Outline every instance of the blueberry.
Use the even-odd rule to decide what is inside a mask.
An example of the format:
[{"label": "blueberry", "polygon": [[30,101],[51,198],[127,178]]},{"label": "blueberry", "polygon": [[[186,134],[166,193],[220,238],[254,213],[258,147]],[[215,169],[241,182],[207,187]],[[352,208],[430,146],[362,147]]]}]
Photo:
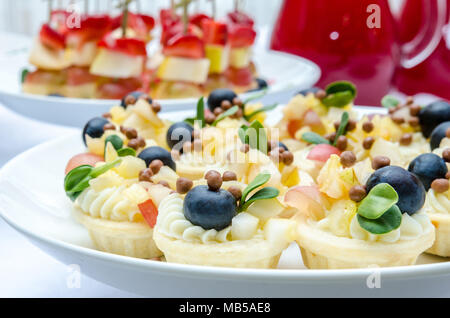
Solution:
[{"label": "blueberry", "polygon": [[409,165],[408,170],[416,175],[424,185],[426,192],[430,189],[432,182],[436,179],[446,178],[445,177],[448,171],[445,161],[439,156],[435,154],[431,153],[426,153],[428,154],[423,154],[414,159]]},{"label": "blueberry", "polygon": [[425,202],[426,191],[421,181],[412,173],[400,167],[394,166],[386,166],[374,172],[367,181],[366,187],[368,193],[375,185],[382,183],[387,183],[395,189],[399,197],[399,200],[397,204],[402,213],[407,213],[412,215],[420,210],[423,206]]},{"label": "blueberry", "polygon": [[104,127],[105,123],[106,124],[110,122],[106,119],[101,117],[95,117],[87,122],[87,123],[84,127],[82,134],[82,138],[85,145],[86,145],[86,134],[91,137],[94,138],[99,138],[103,135],[104,131]]},{"label": "blueberry", "polygon": [[144,160],[147,166],[148,167],[153,160],[157,160],[158,159],[162,161],[164,165],[169,166],[172,170],[176,171],[176,165],[174,161],[172,159],[170,152],[169,152],[163,148],[158,146],[153,146],[145,149],[138,155],[138,158]]},{"label": "blueberry", "polygon": [[181,152],[183,144],[188,141],[193,141],[193,130],[194,130],[192,126],[185,122],[178,122],[171,125],[167,132],[166,136],[166,140],[168,145],[171,149],[175,149]]},{"label": "blueberry", "polygon": [[282,142],[278,142],[278,146],[279,148],[283,148],[285,151],[289,151],[288,147],[283,143]]},{"label": "blueberry", "polygon": [[249,92],[254,92],[262,90],[268,87],[268,85],[267,81],[261,78],[256,78],[255,80],[258,86],[259,87],[246,91]]},{"label": "blueberry", "polygon": [[431,135],[434,129],[440,124],[447,121],[450,121],[450,104],[444,101],[439,101],[432,103],[422,109],[419,114],[420,123],[423,135],[427,138]]},{"label": "blueberry", "polygon": [[207,104],[209,109],[213,112],[215,108],[221,107],[221,103],[225,100],[229,101],[231,104],[233,101],[233,99],[237,97],[236,93],[229,89],[216,89],[211,92],[208,98]]},{"label": "blueberry", "polygon": [[196,186],[186,194],[183,206],[183,211],[186,218],[188,220],[193,224],[201,227],[206,230],[213,229],[219,231],[227,227],[231,224],[233,218],[237,213],[237,205],[234,196],[229,192],[223,189],[216,191],[209,190],[207,186]]},{"label": "blueberry", "polygon": [[430,145],[432,150],[439,148],[441,142],[446,136],[446,132],[450,127],[450,121],[448,121],[440,124],[434,129],[431,135],[430,141]]},{"label": "blueberry", "polygon": [[320,89],[319,87],[313,87],[299,91],[296,95],[303,95],[305,96],[309,94],[309,93],[313,93],[313,94],[317,93]]},{"label": "blueberry", "polygon": [[146,99],[149,104],[153,103],[152,102],[152,98],[151,98],[146,94],[142,92],[136,91],[135,91],[126,95],[121,101],[121,106],[125,108],[127,107],[126,101],[127,97],[131,96],[135,98],[136,101],[140,98],[145,96]]}]

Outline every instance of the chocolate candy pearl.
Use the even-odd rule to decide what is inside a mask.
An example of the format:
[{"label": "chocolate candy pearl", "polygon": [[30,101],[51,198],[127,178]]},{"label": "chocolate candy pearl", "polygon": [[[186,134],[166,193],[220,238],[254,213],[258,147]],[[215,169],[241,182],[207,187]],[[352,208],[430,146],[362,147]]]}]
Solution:
[{"label": "chocolate candy pearl", "polygon": [[236,173],[235,173],[231,171],[228,171],[224,172],[222,177],[223,181],[235,181],[237,180],[237,176]]},{"label": "chocolate candy pearl", "polygon": [[414,97],[410,96],[409,95],[406,99],[405,103],[406,105],[410,105],[414,103]]},{"label": "chocolate candy pearl", "polygon": [[164,180],[162,180],[157,183],[159,184],[170,189],[170,186],[168,182]]},{"label": "chocolate candy pearl", "polygon": [[232,102],[234,104],[232,105],[242,106],[243,104],[242,100],[240,98],[236,97],[235,97]]},{"label": "chocolate candy pearl", "polygon": [[390,165],[390,160],[388,157],[382,156],[378,156],[374,158],[373,157],[372,163],[372,167],[374,170],[378,170],[379,169]]},{"label": "chocolate candy pearl", "polygon": [[278,143],[275,141],[269,140],[268,143],[268,149],[266,150],[270,151],[278,147]]},{"label": "chocolate candy pearl", "polygon": [[405,119],[399,115],[395,114],[394,113],[391,117],[394,122],[399,125],[404,123],[405,121]]},{"label": "chocolate candy pearl", "polygon": [[410,107],[410,115],[412,116],[416,116],[420,113],[421,109],[421,107],[420,106],[416,104],[412,104]]},{"label": "chocolate candy pearl", "polygon": [[152,182],[151,177],[152,179],[153,173],[154,172],[150,171],[152,170],[147,168],[140,171],[139,176],[139,181],[141,181]]},{"label": "chocolate candy pearl", "polygon": [[445,161],[446,162],[450,162],[450,148],[446,148],[443,152],[442,156]]},{"label": "chocolate candy pearl", "polygon": [[448,173],[447,171],[446,177],[445,175],[446,179],[450,179],[450,171]]},{"label": "chocolate candy pearl", "polygon": [[408,124],[412,126],[413,127],[418,127],[420,125],[420,121],[418,117],[412,117],[408,120]]},{"label": "chocolate candy pearl", "polygon": [[193,186],[193,182],[190,180],[189,179],[180,177],[180,178],[177,179],[176,184],[176,191],[181,194],[186,194]]},{"label": "chocolate candy pearl", "polygon": [[282,162],[286,165],[291,165],[293,163],[294,159],[294,157],[292,153],[288,151],[286,151],[281,154],[281,158]]},{"label": "chocolate candy pearl", "polygon": [[103,128],[105,131],[108,130],[115,130],[115,125],[111,123],[107,123],[109,124],[105,124]]},{"label": "chocolate candy pearl", "polygon": [[324,136],[324,138],[333,143],[336,137],[337,133],[335,132],[331,133],[330,133]]},{"label": "chocolate candy pearl", "polygon": [[360,185],[359,185],[352,187],[349,191],[349,196],[352,201],[359,202],[363,200],[366,197],[367,193],[365,187]]},{"label": "chocolate candy pearl", "polygon": [[446,138],[450,138],[450,128],[446,130]]},{"label": "chocolate candy pearl", "polygon": [[221,115],[224,111],[222,108],[216,107],[218,108],[215,108],[213,113],[214,113],[215,116],[217,116]]},{"label": "chocolate candy pearl", "polygon": [[340,125],[340,121],[335,121],[333,124],[334,127],[336,131],[338,130]]},{"label": "chocolate candy pearl", "polygon": [[240,147],[240,151],[244,153],[248,153],[250,149],[250,146],[248,144],[244,144]]},{"label": "chocolate candy pearl", "polygon": [[240,200],[242,196],[242,192],[241,189],[235,186],[231,186],[228,190],[235,198],[238,202]]},{"label": "chocolate candy pearl", "polygon": [[231,108],[232,107],[232,103],[231,105],[230,101],[226,100],[223,100],[221,104],[221,108],[224,110],[227,110]]},{"label": "chocolate candy pearl", "polygon": [[139,148],[139,140],[137,139],[131,139],[130,141],[129,139],[128,146],[129,147],[133,149],[138,150]]},{"label": "chocolate candy pearl", "polygon": [[137,100],[133,95],[130,95],[126,96],[126,97],[124,101],[126,106],[135,104],[137,101]]},{"label": "chocolate candy pearl", "polygon": [[431,187],[436,193],[443,193],[449,190],[450,186],[450,183],[448,179],[437,179],[432,182]]},{"label": "chocolate candy pearl", "polygon": [[413,135],[409,133],[407,133],[403,135],[400,140],[400,144],[404,146],[407,146],[411,144],[413,140]]},{"label": "chocolate candy pearl", "polygon": [[222,178],[219,172],[212,170],[210,170],[205,176],[205,178],[207,181],[208,186],[211,191],[218,191],[222,185]]},{"label": "chocolate candy pearl", "polygon": [[357,123],[355,120],[350,119],[346,128],[348,132],[349,131],[352,131],[356,129]]},{"label": "chocolate candy pearl", "polygon": [[315,97],[321,100],[325,98],[327,95],[326,91],[325,91],[321,89],[319,90],[315,93]]},{"label": "chocolate candy pearl", "polygon": [[357,159],[355,155],[352,151],[346,151],[342,153],[340,157],[340,161],[343,166],[348,168],[349,167],[353,166],[356,163]]},{"label": "chocolate candy pearl", "polygon": [[364,122],[362,126],[363,131],[366,131],[364,132],[369,133],[373,131],[374,129],[374,124],[372,122],[368,121],[366,122]]},{"label": "chocolate candy pearl", "polygon": [[161,110],[161,105],[159,103],[153,102],[151,106],[152,109],[154,113],[159,113]]},{"label": "chocolate candy pearl", "polygon": [[102,116],[103,118],[107,118],[108,119],[112,118],[112,116],[108,111],[106,114],[105,112]]},{"label": "chocolate candy pearl", "polygon": [[205,121],[207,124],[211,124],[215,121],[216,117],[215,115],[211,113],[207,113],[205,116]]},{"label": "chocolate candy pearl", "polygon": [[339,136],[339,137],[336,144],[336,148],[337,148],[342,151],[343,151],[347,148],[348,142],[347,138],[344,136]]},{"label": "chocolate candy pearl", "polygon": [[146,146],[146,142],[144,138],[140,137],[136,138],[136,139],[138,143],[138,145],[140,148],[144,148]]},{"label": "chocolate candy pearl", "polygon": [[164,165],[162,161],[158,159],[157,159],[155,160],[154,160],[150,163],[149,168],[152,170],[153,174],[157,174],[163,166]]},{"label": "chocolate candy pearl", "polygon": [[138,133],[137,133],[136,129],[132,128],[126,128],[125,130],[125,134],[127,138],[131,140],[132,139],[134,139],[138,137]]},{"label": "chocolate candy pearl", "polygon": [[363,148],[366,150],[370,150],[372,147],[375,141],[376,140],[372,137],[368,137],[364,139],[363,144]]}]

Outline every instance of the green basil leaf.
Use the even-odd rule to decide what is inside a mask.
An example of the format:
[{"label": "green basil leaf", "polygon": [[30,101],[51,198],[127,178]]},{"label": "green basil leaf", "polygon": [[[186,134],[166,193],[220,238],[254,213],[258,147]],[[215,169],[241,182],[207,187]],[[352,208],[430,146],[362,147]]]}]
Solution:
[{"label": "green basil leaf", "polygon": [[338,139],[340,136],[345,135],[347,126],[349,121],[349,114],[348,112],[344,112],[341,117],[341,121],[338,129],[336,135],[335,139],[333,143],[333,146],[336,146]]},{"label": "green basil leaf", "polygon": [[279,190],[273,187],[265,187],[258,191],[247,200],[239,209],[241,212],[247,210],[247,209],[250,205],[256,201],[261,200],[276,198],[279,194]]},{"label": "green basil leaf", "polygon": [[201,128],[205,127],[204,109],[204,98],[202,97],[198,100],[197,104],[197,108],[196,121],[200,121],[201,125],[200,129]]},{"label": "green basil leaf", "polygon": [[212,124],[212,126],[216,126],[218,123],[227,117],[234,115],[239,109],[239,106],[233,106],[233,107],[229,109],[217,117],[215,121]]},{"label": "green basil leaf", "polygon": [[26,78],[29,73],[29,70],[25,68],[25,69],[22,70],[21,73],[20,77],[22,85],[25,82]]},{"label": "green basil leaf", "polygon": [[392,108],[398,106],[400,102],[399,101],[399,100],[394,97],[390,95],[387,95],[383,97],[381,101],[382,106],[389,109],[390,108]]},{"label": "green basil leaf", "polygon": [[263,97],[267,94],[268,90],[268,88],[265,88],[259,92],[254,94],[250,96],[246,99],[243,102],[244,106],[245,105],[252,101],[259,99]]},{"label": "green basil leaf", "polygon": [[261,172],[263,173],[258,174],[248,185],[244,190],[242,194],[241,201],[241,203],[245,202],[246,199],[249,193],[255,189],[263,185],[269,181],[270,179],[270,173],[265,172]]},{"label": "green basil leaf", "polygon": [[355,86],[351,83],[347,81],[340,81],[332,83],[326,87],[326,91],[327,95],[322,101],[323,104],[329,107],[343,107],[347,105],[353,101],[357,95],[357,91]]},{"label": "green basil leaf", "polygon": [[248,137],[248,145],[249,143],[250,148],[256,149],[260,151],[265,154],[267,154],[267,136],[264,127],[259,121],[255,120],[250,126],[249,129],[247,129],[246,133]]},{"label": "green basil leaf", "polygon": [[274,109],[279,105],[277,104],[273,104],[271,105],[265,106],[261,108],[256,110],[248,115],[244,115],[244,118],[248,121],[250,121],[252,117],[253,117],[258,114],[262,112],[266,112]]},{"label": "green basil leaf", "polygon": [[357,219],[361,227],[370,233],[379,235],[388,233],[400,227],[402,220],[402,214],[400,210],[397,205],[393,205],[390,209],[385,212],[382,216],[374,220],[366,218],[358,214],[357,215]]},{"label": "green basil leaf", "polygon": [[71,170],[66,176],[64,180],[64,188],[67,196],[73,201],[75,200],[82,191],[79,190],[79,185],[82,184],[84,185],[89,182],[91,176],[89,176],[93,169],[93,167],[89,165],[83,165]]},{"label": "green basil leaf", "polygon": [[398,194],[392,186],[386,183],[381,183],[372,188],[367,196],[362,200],[358,208],[357,213],[367,219],[375,220],[379,218],[387,211],[398,202],[399,198]]},{"label": "green basil leaf", "polygon": [[308,143],[313,144],[330,144],[330,142],[329,141],[318,134],[313,132],[305,132],[301,137],[302,140]]},{"label": "green basil leaf", "polygon": [[136,150],[132,148],[122,148],[117,151],[118,156],[120,157],[131,156],[135,157],[136,155]]},{"label": "green basil leaf", "polygon": [[115,135],[109,135],[105,140],[105,149],[109,141],[113,146],[116,151],[117,150],[121,149],[123,146],[123,141],[119,136]]},{"label": "green basil leaf", "polygon": [[90,177],[95,178],[101,175],[106,172],[115,167],[122,162],[122,158],[118,158],[114,160],[114,161],[106,163],[91,170]]},{"label": "green basil leaf", "polygon": [[248,139],[246,133],[249,127],[246,125],[242,125],[238,130],[238,135],[240,139],[243,144],[248,144]]}]

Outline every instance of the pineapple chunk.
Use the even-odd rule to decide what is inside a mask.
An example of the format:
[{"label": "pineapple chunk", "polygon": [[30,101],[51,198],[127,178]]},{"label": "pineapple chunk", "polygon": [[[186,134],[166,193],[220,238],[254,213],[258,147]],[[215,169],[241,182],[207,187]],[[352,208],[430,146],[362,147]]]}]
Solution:
[{"label": "pineapple chunk", "polygon": [[101,138],[93,138],[88,135],[86,135],[86,142],[89,152],[97,155],[102,156],[104,155],[104,140]]},{"label": "pineapple chunk", "polygon": [[260,219],[262,223],[264,223],[271,218],[275,217],[282,213],[285,207],[282,204],[277,198],[272,198],[274,199],[260,200],[255,202],[249,206],[246,212]]},{"label": "pineapple chunk", "polygon": [[118,167],[114,168],[115,171],[122,177],[126,179],[134,179],[139,177],[139,172],[146,168],[146,166],[145,161],[139,158],[131,156],[127,156],[122,158],[122,161]]},{"label": "pineapple chunk", "polygon": [[118,174],[111,170],[96,178],[92,179],[89,183],[91,188],[96,191],[99,192],[107,188],[118,187],[122,186],[123,185],[124,179],[118,175]]},{"label": "pineapple chunk", "polygon": [[340,157],[336,155],[331,155],[327,162],[321,170],[317,179],[320,191],[326,194],[330,197],[335,199],[339,199],[345,196],[346,192],[345,189],[345,185],[339,176],[343,170],[340,161]]},{"label": "pineapple chunk", "polygon": [[393,165],[402,165],[402,155],[397,144],[384,140],[386,139],[378,138],[373,145],[370,151],[370,156],[373,158],[377,156],[385,156],[389,158],[390,158],[392,166]]},{"label": "pineapple chunk", "polygon": [[329,220],[328,227],[329,225],[330,230],[334,235],[344,237],[348,236],[350,232],[350,226],[351,222],[357,211],[357,206],[355,202],[350,200],[342,200],[336,202],[332,207],[330,212],[327,217]]},{"label": "pineapple chunk", "polygon": [[111,143],[112,142],[108,142],[107,146],[106,144],[104,159],[105,157],[105,162],[111,162],[118,158],[118,155],[116,150]]},{"label": "pineapple chunk", "polygon": [[163,122],[152,109],[151,107],[147,101],[143,99],[139,99],[135,105],[134,104],[133,111],[135,112],[140,116],[152,124],[155,128],[160,128],[164,126]]},{"label": "pineapple chunk", "polygon": [[122,124],[125,120],[127,117],[127,113],[125,109],[123,107],[119,106],[115,106],[111,108],[110,113],[112,117],[112,121],[117,124]]},{"label": "pineapple chunk", "polygon": [[249,66],[251,60],[252,52],[251,47],[243,47],[241,48],[235,48],[231,49],[230,56],[230,66],[237,69],[245,68]]},{"label": "pineapple chunk", "polygon": [[154,184],[148,183],[148,185],[147,190],[150,197],[156,206],[158,207],[162,200],[170,194],[172,190],[164,186],[158,184]]},{"label": "pineapple chunk", "polygon": [[178,178],[178,175],[172,169],[167,166],[163,166],[157,174],[152,177],[152,182],[157,183],[161,181],[166,181],[168,182],[171,189],[176,189],[176,182]]},{"label": "pineapple chunk", "polygon": [[295,240],[295,222],[291,220],[285,219],[271,219],[264,225],[264,233],[265,239],[275,245],[283,247],[287,247],[289,243]]},{"label": "pineapple chunk", "polygon": [[135,204],[139,204],[146,201],[151,198],[149,194],[144,187],[139,184],[134,183],[136,184],[133,184],[128,188],[123,191],[123,194],[127,197],[129,201]]},{"label": "pineapple chunk", "polygon": [[[256,103],[254,104],[250,104],[246,105],[245,110],[245,115],[248,115],[259,109],[260,109],[264,106],[263,105],[262,103]],[[265,112],[261,112],[257,114],[253,116],[252,116],[250,121],[258,120],[259,122],[264,123],[267,117],[267,113]]]},{"label": "pineapple chunk", "polygon": [[107,77],[116,78],[127,78],[136,77],[140,76],[143,70],[144,66],[144,62],[145,58],[142,56],[132,56],[121,53],[103,49],[100,49],[96,57],[91,66],[90,71],[91,74]]},{"label": "pineapple chunk", "polygon": [[259,219],[252,215],[245,212],[240,213],[232,219],[231,233],[233,240],[246,240],[251,238],[255,235],[258,228]]},{"label": "pineapple chunk", "polygon": [[206,57],[210,60],[209,74],[219,74],[224,72],[228,67],[230,52],[229,46],[211,45],[206,45],[205,49]]},{"label": "pineapple chunk", "polygon": [[163,80],[168,81],[181,81],[193,83],[202,84],[206,82],[210,65],[210,61],[206,58],[202,59],[195,59],[175,57],[166,57],[158,69],[157,76]]}]

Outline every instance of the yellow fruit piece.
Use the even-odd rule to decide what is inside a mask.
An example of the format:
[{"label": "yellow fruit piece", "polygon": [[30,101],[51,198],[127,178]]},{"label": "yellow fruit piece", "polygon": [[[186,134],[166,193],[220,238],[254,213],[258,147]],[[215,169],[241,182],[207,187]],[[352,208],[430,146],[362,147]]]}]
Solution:
[{"label": "yellow fruit piece", "polygon": [[115,171],[122,177],[126,179],[134,179],[139,177],[139,172],[146,168],[146,166],[145,162],[141,159],[136,157],[131,156],[127,156],[122,158],[122,161],[118,167],[114,168]]},{"label": "yellow fruit piece", "polygon": [[346,188],[340,177],[342,170],[342,166],[340,162],[340,157],[336,155],[331,155],[327,162],[321,170],[317,179],[320,191],[326,194],[330,197],[336,199],[340,199],[346,195]]},{"label": "yellow fruit piece", "polygon": [[[254,112],[260,109],[264,106],[262,103],[256,103],[254,104],[247,104],[245,108],[245,115],[249,115]],[[252,121],[257,120],[262,123],[264,123],[267,117],[267,113],[265,112],[261,112],[251,117],[249,121]]]},{"label": "yellow fruit piece", "polygon": [[230,52],[229,46],[211,45],[206,45],[205,48],[206,57],[210,60],[209,73],[212,74],[219,74],[224,72],[228,67]]},{"label": "yellow fruit piece", "polygon": [[142,203],[150,199],[150,196],[144,187],[143,187],[139,184],[132,184],[129,188],[125,189],[123,193],[128,199],[131,202],[137,205],[138,204]]},{"label": "yellow fruit piece", "polygon": [[112,122],[121,125],[123,122],[127,117],[127,113],[125,109],[123,107],[119,106],[115,106],[111,108],[110,113],[112,117]]},{"label": "yellow fruit piece", "polygon": [[349,169],[344,169],[340,174],[340,178],[347,186],[347,188],[350,188],[358,183],[358,181],[353,168],[347,168]]},{"label": "yellow fruit piece", "polygon": [[295,165],[285,166],[284,164],[280,164],[283,166],[281,172],[281,180],[282,184],[288,187],[291,187],[299,184],[300,183],[300,179],[297,167]]},{"label": "yellow fruit piece", "polygon": [[96,178],[91,180],[89,183],[91,188],[96,191],[99,192],[107,188],[118,187],[122,185],[123,185],[124,179],[118,175],[118,174],[111,170]]},{"label": "yellow fruit piece", "polygon": [[108,142],[108,143],[105,148],[105,152],[104,159],[105,157],[105,162],[111,162],[118,158],[118,155],[116,150],[111,143],[112,142]]},{"label": "yellow fruit piece", "polygon": [[167,166],[163,166],[157,174],[152,177],[152,181],[157,184],[161,181],[165,181],[169,183],[169,185],[172,189],[176,189],[176,182],[178,178],[178,175],[172,169]]},{"label": "yellow fruit piece", "polygon": [[87,135],[86,136],[86,142],[89,152],[97,155],[102,156],[104,155],[104,140],[101,138],[93,138]]},{"label": "yellow fruit piece", "polygon": [[210,65],[210,61],[206,58],[202,59],[195,59],[175,57],[166,57],[161,64],[157,72],[157,76],[161,79],[165,81],[185,81],[183,82],[202,84],[206,82]]},{"label": "yellow fruit piece", "polygon": [[252,52],[251,47],[244,47],[240,48],[235,48],[231,49],[230,56],[230,66],[231,66],[238,69],[245,68],[249,66],[251,60]]},{"label": "yellow fruit piece", "polygon": [[333,204],[329,213],[327,217],[329,220],[329,227],[332,233],[338,236],[345,237],[349,235],[350,231],[350,224],[357,211],[357,206],[355,202],[350,200],[340,200]]},{"label": "yellow fruit piece", "polygon": [[147,121],[153,126],[157,128],[160,128],[164,126],[163,122],[157,115],[153,110],[149,103],[145,100],[143,99],[139,99],[133,107],[132,110],[138,114],[139,116]]},{"label": "yellow fruit piece", "polygon": [[272,198],[274,199],[260,200],[255,202],[249,206],[246,212],[253,215],[260,219],[263,224],[268,220],[281,214],[285,208],[281,202],[276,198]]}]

